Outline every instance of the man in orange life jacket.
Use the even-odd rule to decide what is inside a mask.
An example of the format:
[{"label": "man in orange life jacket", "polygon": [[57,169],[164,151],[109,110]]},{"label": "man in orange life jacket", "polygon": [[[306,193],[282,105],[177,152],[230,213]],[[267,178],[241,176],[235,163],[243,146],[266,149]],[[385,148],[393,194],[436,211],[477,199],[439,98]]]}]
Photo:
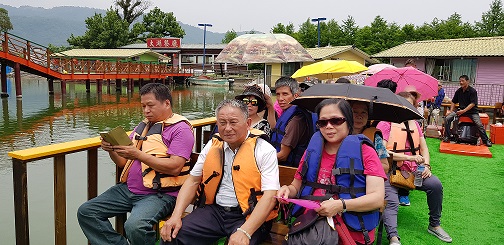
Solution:
[{"label": "man in orange life jacket", "polygon": [[[140,89],[141,103],[145,119],[136,127],[131,136],[133,144],[128,146],[113,146],[102,139],[101,148],[108,152],[111,158],[117,166],[124,167],[120,183],[112,187],[97,197],[86,202],[78,208],[78,221],[84,233],[91,244],[136,244],[140,245],[155,244],[157,236],[152,226],[172,212],[180,186],[188,176],[190,167],[186,162],[190,157],[194,141],[191,124],[182,116],[172,112],[172,99],[169,88],[162,84],[152,83],[144,86]],[[126,238],[115,232],[108,218],[127,212],[131,212],[125,224]]]},{"label": "man in orange life jacket", "polygon": [[[228,237],[228,245],[245,244],[258,244],[270,235],[271,221],[278,215],[274,209],[276,203],[274,196],[279,188],[279,175],[275,149],[268,142],[262,138],[262,131],[250,129],[251,123],[246,105],[236,100],[224,100],[217,106],[216,113],[219,134],[215,136],[206,144],[188,178],[184,183],[179,194],[173,214],[161,229],[162,244],[182,244],[186,245],[199,244],[212,244],[222,237]],[[197,208],[181,220],[182,214],[193,200],[198,191],[198,196],[196,204]]]}]

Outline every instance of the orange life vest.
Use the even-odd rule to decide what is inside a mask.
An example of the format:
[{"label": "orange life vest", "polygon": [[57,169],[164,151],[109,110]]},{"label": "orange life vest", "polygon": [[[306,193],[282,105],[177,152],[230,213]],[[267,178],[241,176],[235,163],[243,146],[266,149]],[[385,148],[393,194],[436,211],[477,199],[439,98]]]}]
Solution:
[{"label": "orange life vest", "polygon": [[[387,142],[386,149],[398,153],[403,153],[408,152],[412,153],[412,149],[415,153],[414,155],[419,155],[420,145],[420,135],[417,129],[417,127],[413,120],[405,122],[408,123],[409,129],[409,133],[404,123],[400,124],[395,123],[391,123],[391,130],[389,138]],[[406,149],[406,145],[408,134],[410,134],[413,140],[414,144],[407,148]],[[401,160],[397,163],[402,162]]]},{"label": "orange life vest", "polygon": [[375,127],[368,127],[361,133],[370,139],[374,146],[375,142],[375,138],[377,134],[378,135],[383,138],[381,131]]},{"label": "orange life vest", "polygon": [[[146,119],[145,119],[137,126],[132,140],[134,145],[143,152],[153,155],[159,158],[171,157],[167,154],[168,148],[163,141],[162,134],[165,127],[181,122],[187,123],[192,128],[190,122],[184,117],[174,113],[171,117],[163,121],[152,124]],[[189,174],[191,166],[188,160],[181,171],[180,174],[176,176],[160,173],[154,170],[146,164],[141,163],[142,168],[143,184],[145,187],[157,190],[160,189],[168,191],[174,191],[179,189]],[[126,182],[129,171],[134,160],[128,160],[122,172],[120,180],[122,182]]]},{"label": "orange life vest", "polygon": [[[265,134],[261,130],[251,129],[249,136],[240,146],[238,151],[235,156],[232,166],[232,177],[236,196],[242,212],[247,219],[252,212],[255,206],[262,196],[261,187],[261,174],[258,168],[254,153],[257,139]],[[200,195],[199,199],[206,204],[211,204],[215,203],[215,199],[219,186],[221,182],[224,169],[224,161],[223,148],[224,142],[217,133],[212,140],[212,145],[206,157],[203,167],[202,184],[200,187]],[[271,220],[277,216],[277,210],[272,210],[266,220]]]}]

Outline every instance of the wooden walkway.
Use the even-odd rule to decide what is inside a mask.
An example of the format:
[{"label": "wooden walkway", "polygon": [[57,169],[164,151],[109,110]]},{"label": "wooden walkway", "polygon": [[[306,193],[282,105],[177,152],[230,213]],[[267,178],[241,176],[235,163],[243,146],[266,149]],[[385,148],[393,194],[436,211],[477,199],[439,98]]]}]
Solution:
[{"label": "wooden walkway", "polygon": [[166,63],[152,62],[127,62],[121,61],[82,59],[65,56],[54,56],[48,48],[17,36],[6,32],[0,33],[0,39],[1,45],[0,49],[1,77],[1,87],[2,95],[5,95],[7,91],[6,70],[7,65],[14,68],[16,88],[16,96],[21,97],[21,83],[20,70],[33,74],[45,77],[50,81],[50,87],[53,80],[59,80],[63,81],[74,80],[96,81],[111,80],[121,81],[123,79],[131,80],[136,79],[141,80],[145,79],[150,80],[163,80],[169,77],[189,77],[193,75],[191,69],[185,69],[181,67],[170,66]]}]

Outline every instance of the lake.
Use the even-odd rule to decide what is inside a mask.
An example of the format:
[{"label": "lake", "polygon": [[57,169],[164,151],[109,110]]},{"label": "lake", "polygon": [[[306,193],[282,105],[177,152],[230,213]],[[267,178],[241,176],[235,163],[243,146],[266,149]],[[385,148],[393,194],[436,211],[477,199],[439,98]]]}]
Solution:
[{"label": "lake", "polygon": [[[67,83],[67,94],[62,96],[59,83],[55,83],[55,95],[49,95],[47,80],[42,79],[22,79],[23,98],[15,98],[15,88],[13,79],[8,79],[8,98],[2,98],[2,116],[0,120],[0,198],[0,236],[1,244],[15,244],[12,167],[12,160],[7,156],[8,152],[18,150],[98,136],[100,131],[106,131],[118,126],[132,130],[143,118],[137,85],[134,93],[128,94],[124,85],[122,91],[116,94],[113,86],[108,93],[105,85],[101,96],[97,93],[96,86],[92,83],[90,93],[86,93],[85,83]],[[28,163],[28,192],[30,232],[30,244],[54,244],[53,189],[53,171],[52,158]],[[196,119],[214,116],[214,109],[221,100],[233,98],[242,91],[241,86],[235,84],[236,90],[229,90],[228,88],[199,86],[183,87],[172,87],[173,106],[175,112],[183,115],[189,119]],[[76,219],[77,208],[86,200],[86,152],[67,155],[66,159],[67,201],[67,244],[87,244],[87,240],[81,231]],[[115,166],[106,153],[99,149],[98,154],[99,161],[98,194],[115,184]]]}]

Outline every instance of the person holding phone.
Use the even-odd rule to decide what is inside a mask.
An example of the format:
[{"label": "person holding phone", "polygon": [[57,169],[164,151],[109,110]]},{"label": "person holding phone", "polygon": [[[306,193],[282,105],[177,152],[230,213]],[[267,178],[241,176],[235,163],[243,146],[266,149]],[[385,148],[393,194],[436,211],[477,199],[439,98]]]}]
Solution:
[{"label": "person holding phone", "polygon": [[[77,216],[80,227],[91,244],[101,245],[106,244],[156,244],[156,233],[153,229],[153,225],[173,211],[178,191],[184,181],[188,176],[190,166],[186,163],[190,158],[194,142],[194,138],[191,125],[186,118],[173,112],[171,94],[168,87],[159,83],[149,83],[140,88],[141,104],[145,118],[133,131],[130,137],[133,142],[132,146],[112,145],[103,138],[101,142],[101,148],[109,153],[110,158],[118,167],[123,168],[120,183],[113,186],[98,196],[82,204],[77,211]],[[116,232],[109,221],[109,218],[130,212],[130,214],[124,226],[126,237]]]}]

